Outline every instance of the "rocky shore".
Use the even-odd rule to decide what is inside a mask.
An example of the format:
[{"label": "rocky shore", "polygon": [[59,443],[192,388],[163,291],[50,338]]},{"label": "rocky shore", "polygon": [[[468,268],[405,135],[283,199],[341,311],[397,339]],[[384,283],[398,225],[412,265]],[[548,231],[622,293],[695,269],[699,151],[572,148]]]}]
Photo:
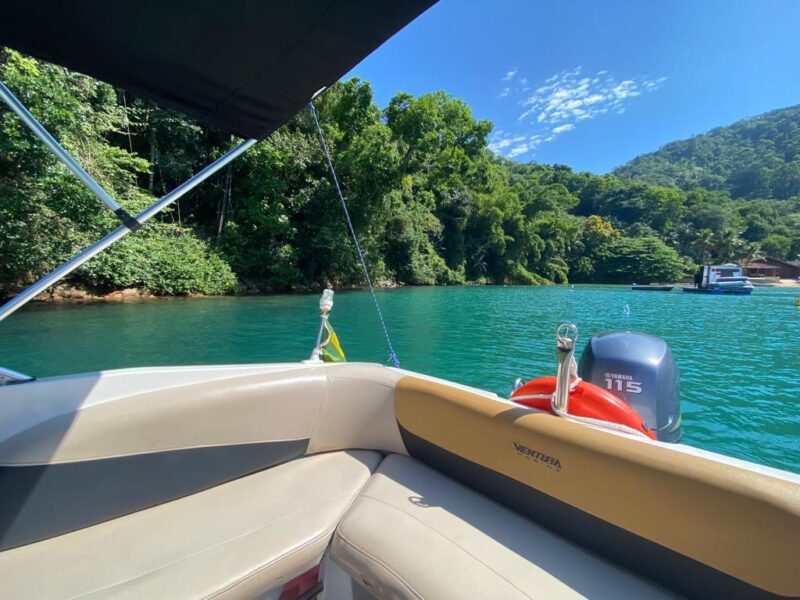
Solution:
[{"label": "rocky shore", "polygon": [[[135,302],[147,300],[153,300],[166,297],[149,291],[136,288],[128,288],[106,292],[91,290],[73,286],[65,283],[57,286],[36,298],[33,302],[39,302],[59,304],[105,302]],[[277,290],[267,285],[266,281],[247,279],[242,281],[238,293],[230,295],[265,295],[287,293],[320,293],[325,287],[331,287],[337,291],[365,289],[365,286],[352,284],[341,286],[317,283],[309,285],[296,285],[288,290]],[[800,282],[791,278],[768,283],[768,287],[787,287],[800,289]],[[373,282],[374,288],[390,289],[404,287],[404,283],[391,280],[381,280]],[[201,294],[191,294],[187,297],[196,298],[211,297]],[[677,284],[690,284],[690,280],[678,280]],[[466,285],[476,285],[472,283]]]},{"label": "rocky shore", "polygon": [[[322,283],[316,282],[309,285],[296,284],[288,290],[277,290],[272,287],[264,280],[253,278],[242,278],[241,283],[240,294],[253,295],[280,293],[319,293],[324,289],[331,288],[337,291],[344,290],[353,290],[364,289],[366,286],[353,284],[341,285],[336,285],[329,282]],[[372,281],[375,288],[395,288],[404,286],[404,283],[388,279]]]},{"label": "rocky shore", "polygon": [[[77,287],[67,283],[63,283],[50,289],[33,300],[38,303],[74,304],[101,302],[135,302],[147,300],[153,300],[166,297],[149,291],[136,288],[126,288],[107,292]],[[266,295],[278,293],[319,293],[326,287],[332,287],[336,290],[357,290],[365,287],[353,284],[342,286],[316,283],[306,286],[297,284],[288,290],[277,290],[267,285],[266,281],[248,279],[243,280],[237,294],[230,295]],[[382,280],[373,282],[375,288],[396,288],[405,285],[391,280]],[[209,297],[203,294],[191,294],[187,297],[196,298]],[[0,302],[5,300],[0,295]]]},{"label": "rocky shore", "polygon": [[129,288],[111,291],[106,293],[88,290],[72,286],[68,284],[60,284],[40,295],[35,301],[43,302],[62,303],[118,302],[135,301],[158,298],[156,295],[148,291],[135,288]]}]

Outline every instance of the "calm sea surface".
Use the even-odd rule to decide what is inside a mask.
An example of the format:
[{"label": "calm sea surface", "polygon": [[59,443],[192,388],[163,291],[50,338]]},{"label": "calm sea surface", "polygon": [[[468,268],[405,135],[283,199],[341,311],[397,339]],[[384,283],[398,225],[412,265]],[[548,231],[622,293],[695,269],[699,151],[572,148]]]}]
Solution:
[{"label": "calm sea surface", "polygon": [[[611,329],[636,329],[664,338],[671,346],[681,372],[684,443],[800,473],[800,308],[793,304],[800,289],[760,288],[751,297],[723,297],[667,293],[641,293],[619,286],[417,288],[377,291],[402,367],[490,390],[506,396],[514,377],[530,378],[555,372],[554,330],[561,321],[572,321],[580,327],[580,349],[592,334]],[[0,365],[39,376],[136,366],[298,361],[309,356],[318,323],[318,295],[289,296],[162,300],[145,303],[26,308],[0,324]],[[388,354],[371,299],[366,292],[338,292],[332,320],[349,360],[385,362]]]}]

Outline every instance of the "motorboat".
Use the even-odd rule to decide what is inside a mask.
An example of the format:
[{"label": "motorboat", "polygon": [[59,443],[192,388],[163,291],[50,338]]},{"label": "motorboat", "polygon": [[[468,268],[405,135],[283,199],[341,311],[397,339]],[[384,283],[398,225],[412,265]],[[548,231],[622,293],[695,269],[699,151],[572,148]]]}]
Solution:
[{"label": "motorboat", "polygon": [[[295,363],[134,368],[39,378],[2,368],[0,377],[0,598],[63,598],[460,599],[724,597],[800,598],[800,476],[681,444],[676,368],[663,341],[635,332],[611,332],[591,338],[578,366],[575,356],[577,329],[566,323],[556,334],[556,375],[550,387],[517,385],[511,398],[401,368],[387,331],[389,365],[346,362],[342,353],[331,353],[333,293],[325,292],[320,302],[320,329],[310,357]],[[96,0],[5,0],[0,8],[0,43],[121,86],[245,140],[139,214],[131,215],[74,160],[3,84],[0,96],[42,142],[119,217],[120,226],[0,307],[0,321],[112,244],[262,140],[378,46],[430,6],[431,0],[379,3],[363,0],[231,2],[160,0],[121,3]]]},{"label": "motorboat", "polygon": [[675,286],[668,284],[648,284],[642,285],[634,283],[630,286],[633,291],[654,291],[669,292],[673,290]]},{"label": "motorboat", "polygon": [[725,264],[723,265],[704,265],[696,278],[695,287],[682,287],[683,292],[722,295],[750,295],[755,288],[749,278],[744,276],[741,267],[735,264]]}]

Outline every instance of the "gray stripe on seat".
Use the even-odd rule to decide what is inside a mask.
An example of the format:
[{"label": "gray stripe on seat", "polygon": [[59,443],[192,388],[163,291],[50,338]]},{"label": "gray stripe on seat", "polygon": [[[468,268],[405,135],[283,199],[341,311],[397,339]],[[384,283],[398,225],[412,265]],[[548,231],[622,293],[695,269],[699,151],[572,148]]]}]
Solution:
[{"label": "gray stripe on seat", "polygon": [[0,466],[0,551],[56,536],[176,499],[273,466],[305,454],[309,439],[265,442],[174,450],[103,459],[48,465],[22,466]]}]

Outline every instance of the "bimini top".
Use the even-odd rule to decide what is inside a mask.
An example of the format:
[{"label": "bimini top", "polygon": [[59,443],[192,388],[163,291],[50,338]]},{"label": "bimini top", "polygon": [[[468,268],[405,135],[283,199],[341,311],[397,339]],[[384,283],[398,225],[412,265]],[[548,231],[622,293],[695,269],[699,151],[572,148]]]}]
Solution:
[{"label": "bimini top", "polygon": [[0,5],[0,44],[98,78],[198,119],[202,123],[247,138],[263,139],[298,111],[322,88],[330,85],[437,0],[1,0]]}]

